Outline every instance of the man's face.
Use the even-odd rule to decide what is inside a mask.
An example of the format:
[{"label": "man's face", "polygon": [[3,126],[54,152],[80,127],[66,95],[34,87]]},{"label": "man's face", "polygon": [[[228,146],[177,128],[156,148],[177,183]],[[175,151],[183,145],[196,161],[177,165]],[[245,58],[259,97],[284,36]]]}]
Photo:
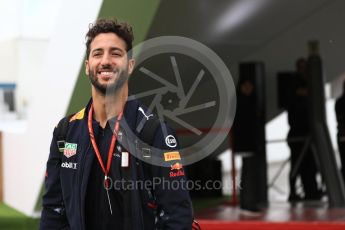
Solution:
[{"label": "man's face", "polygon": [[128,79],[128,76],[132,73],[134,65],[134,60],[127,57],[126,45],[125,41],[114,33],[101,33],[94,38],[90,45],[90,53],[88,58],[85,62],[86,68],[86,73],[89,77],[92,84],[95,89],[105,96],[107,88],[112,90],[114,92],[121,88]]}]

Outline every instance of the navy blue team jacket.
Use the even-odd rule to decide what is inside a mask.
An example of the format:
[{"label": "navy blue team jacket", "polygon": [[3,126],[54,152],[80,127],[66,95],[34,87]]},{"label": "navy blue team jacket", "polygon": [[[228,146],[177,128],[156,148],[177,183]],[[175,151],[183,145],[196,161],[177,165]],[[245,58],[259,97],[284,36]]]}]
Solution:
[{"label": "navy blue team jacket", "polygon": [[[139,123],[152,118],[146,108],[134,99],[126,102],[123,118],[120,123],[120,129],[124,134],[127,144],[126,151],[137,154],[145,154],[147,158],[159,163],[165,167],[147,164],[130,154],[130,176],[132,181],[156,180],[165,181],[165,183],[157,183],[154,187],[130,189],[131,215],[132,229],[138,230],[155,229],[171,229],[176,230],[191,229],[193,217],[191,202],[188,190],[182,185],[186,178],[178,150],[178,144],[173,131],[165,124],[161,124],[155,133],[153,145],[157,149],[152,151],[147,148],[141,148],[137,138]],[[64,153],[59,152],[57,145],[56,129],[54,129],[46,171],[45,184],[45,193],[43,197],[43,207],[40,225],[40,229],[70,229],[81,230],[85,229],[85,199],[88,180],[93,160],[97,160],[90,140],[87,123],[90,101],[85,108],[70,118]],[[121,154],[116,146],[122,144],[118,140],[113,153]],[[176,182],[174,186],[169,186],[167,182]],[[111,169],[113,171],[114,161],[114,157]],[[113,178],[118,181],[124,178]]]}]

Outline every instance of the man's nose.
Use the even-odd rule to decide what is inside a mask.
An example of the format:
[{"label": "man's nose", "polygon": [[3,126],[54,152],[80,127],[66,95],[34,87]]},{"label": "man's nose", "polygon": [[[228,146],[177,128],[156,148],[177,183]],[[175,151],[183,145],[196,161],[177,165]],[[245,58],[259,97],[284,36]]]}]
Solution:
[{"label": "man's nose", "polygon": [[111,58],[109,54],[104,54],[101,60],[101,64],[102,66],[107,65],[109,65],[111,63],[111,59],[109,58]]}]

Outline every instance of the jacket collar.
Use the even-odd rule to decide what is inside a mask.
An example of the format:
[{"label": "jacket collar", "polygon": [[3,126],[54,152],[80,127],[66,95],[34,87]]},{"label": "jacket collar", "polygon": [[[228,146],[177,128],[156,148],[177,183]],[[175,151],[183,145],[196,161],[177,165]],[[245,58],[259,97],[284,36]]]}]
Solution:
[{"label": "jacket collar", "polygon": [[[135,97],[131,96],[129,96],[129,98],[126,103],[124,107],[123,119],[126,123],[129,128],[130,128],[134,133],[136,128],[137,122],[137,114],[139,103]],[[90,108],[91,105],[93,101],[92,98],[90,98],[85,108],[85,112],[84,119],[87,125],[88,119],[88,115]],[[114,118],[110,119],[111,124],[112,123],[115,122]]]}]

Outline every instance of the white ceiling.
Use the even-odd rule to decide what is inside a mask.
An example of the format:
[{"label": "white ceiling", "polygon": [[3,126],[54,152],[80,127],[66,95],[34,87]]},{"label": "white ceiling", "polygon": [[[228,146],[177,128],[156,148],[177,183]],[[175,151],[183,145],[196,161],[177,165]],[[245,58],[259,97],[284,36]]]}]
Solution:
[{"label": "white ceiling", "polygon": [[149,36],[152,37],[162,35],[176,35],[185,36],[202,42],[214,49],[217,53],[221,53],[224,48],[231,49],[232,53],[232,57],[239,58],[250,53],[257,48],[268,42],[321,10],[337,1],[338,0],[215,0],[176,0],[172,1],[168,0],[162,0],[160,7],[153,22]]}]

